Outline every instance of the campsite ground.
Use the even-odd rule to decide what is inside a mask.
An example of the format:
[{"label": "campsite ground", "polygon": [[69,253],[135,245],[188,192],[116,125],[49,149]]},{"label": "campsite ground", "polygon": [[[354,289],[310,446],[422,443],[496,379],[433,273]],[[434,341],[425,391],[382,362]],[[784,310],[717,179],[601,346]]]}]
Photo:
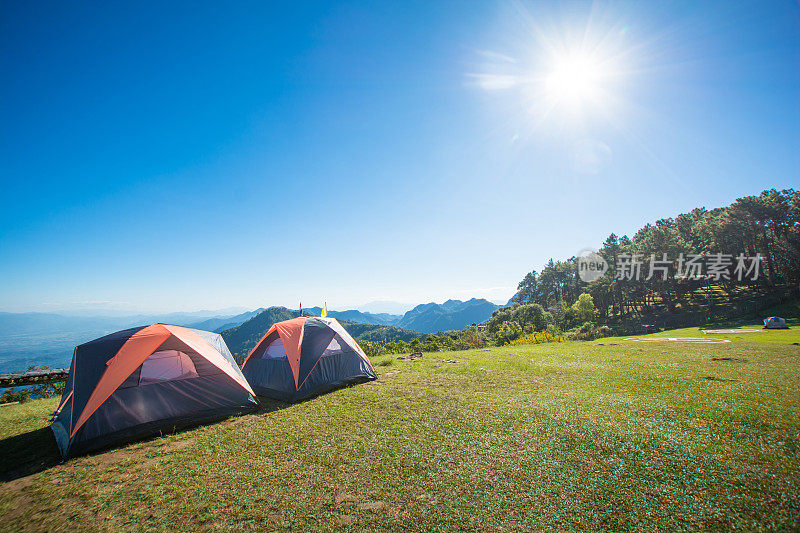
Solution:
[{"label": "campsite ground", "polygon": [[[58,404],[55,398],[0,408],[0,530],[35,529],[117,530],[122,529],[246,530],[503,531],[526,530],[800,530],[800,345],[800,329],[705,336],[733,341],[716,343],[626,341],[620,338],[428,354],[414,363],[387,356],[374,359],[378,381],[345,389],[296,405],[269,404],[262,412],[58,464],[47,415]],[[705,337],[697,328],[642,336],[667,338]]]}]

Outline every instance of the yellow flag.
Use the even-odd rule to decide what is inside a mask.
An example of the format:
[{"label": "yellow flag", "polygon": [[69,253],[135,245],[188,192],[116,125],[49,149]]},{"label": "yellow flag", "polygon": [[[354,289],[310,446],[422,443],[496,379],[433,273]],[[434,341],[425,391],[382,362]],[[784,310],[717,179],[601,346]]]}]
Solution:
[{"label": "yellow flag", "polygon": [[327,305],[325,301],[321,313],[321,317],[326,317],[327,315]]}]

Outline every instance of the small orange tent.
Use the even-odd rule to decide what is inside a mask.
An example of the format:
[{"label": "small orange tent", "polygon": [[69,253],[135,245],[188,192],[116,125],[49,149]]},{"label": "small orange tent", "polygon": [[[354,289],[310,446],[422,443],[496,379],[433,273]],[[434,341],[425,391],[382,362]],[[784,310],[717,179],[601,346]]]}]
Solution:
[{"label": "small orange tent", "polygon": [[257,394],[285,401],[297,401],[311,397],[346,384],[377,379],[369,359],[358,344],[335,318],[323,317],[299,317],[274,324],[249,354],[242,364],[242,372]]}]

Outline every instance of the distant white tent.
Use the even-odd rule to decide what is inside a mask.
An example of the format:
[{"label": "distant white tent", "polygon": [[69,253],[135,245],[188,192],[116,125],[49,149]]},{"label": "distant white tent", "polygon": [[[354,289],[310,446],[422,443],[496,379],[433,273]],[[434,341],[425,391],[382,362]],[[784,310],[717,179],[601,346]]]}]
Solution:
[{"label": "distant white tent", "polygon": [[764,319],[764,329],[789,329],[784,318],[772,316]]}]

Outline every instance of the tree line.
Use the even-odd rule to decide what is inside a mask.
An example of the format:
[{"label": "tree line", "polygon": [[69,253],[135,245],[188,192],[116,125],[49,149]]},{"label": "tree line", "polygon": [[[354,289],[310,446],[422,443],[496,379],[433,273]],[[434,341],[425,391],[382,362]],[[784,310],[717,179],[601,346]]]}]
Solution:
[{"label": "tree line", "polygon": [[528,272],[519,284],[513,302],[521,304],[538,304],[553,314],[563,314],[585,293],[591,296],[600,323],[619,324],[626,320],[639,320],[692,313],[707,315],[752,311],[796,295],[800,284],[800,192],[791,189],[779,191],[771,188],[758,195],[739,198],[730,206],[713,209],[698,208],[673,218],[664,218],[645,225],[631,237],[611,234],[596,253],[608,264],[608,269],[601,277],[587,283],[579,276],[580,256],[548,262],[542,270]]}]

